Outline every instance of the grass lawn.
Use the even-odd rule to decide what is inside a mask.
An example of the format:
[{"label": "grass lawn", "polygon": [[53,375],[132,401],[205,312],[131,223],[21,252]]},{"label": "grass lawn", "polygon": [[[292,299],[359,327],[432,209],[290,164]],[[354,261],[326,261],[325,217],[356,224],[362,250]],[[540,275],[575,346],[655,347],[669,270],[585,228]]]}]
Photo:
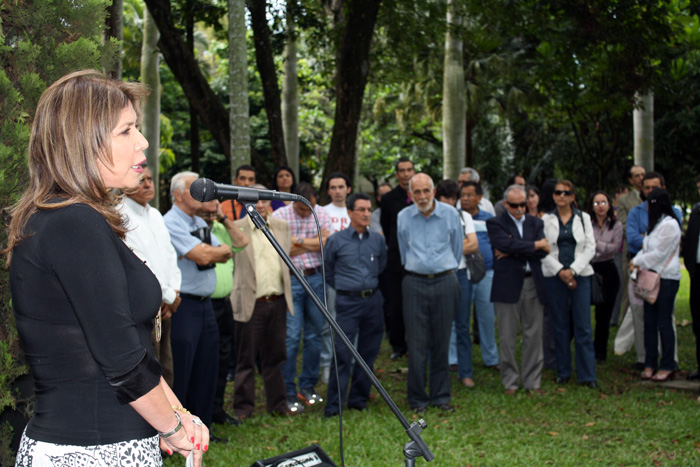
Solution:
[{"label": "grass lawn", "polygon": [[[609,361],[597,367],[601,392],[577,386],[574,382],[562,388],[554,385],[554,372],[544,371],[542,382],[543,396],[518,393],[516,398],[506,397],[497,372],[483,368],[478,346],[474,347],[475,380],[478,386],[468,391],[459,384],[456,373],[452,373],[452,401],[457,413],[442,413],[434,407],[421,415],[429,425],[421,434],[436,457],[430,464],[420,457],[415,464],[448,467],[473,466],[530,466],[539,465],[573,466],[584,465],[651,466],[665,465],[680,466],[700,465],[700,404],[697,393],[666,389],[652,383],[642,384],[636,371],[631,368],[635,360],[634,351],[621,357],[613,355],[612,344],[617,328],[611,331]],[[323,406],[309,408],[301,415],[290,417],[273,417],[265,413],[259,380],[258,413],[238,428],[215,425],[213,431],[229,441],[211,445],[205,459],[208,466],[249,466],[258,460],[278,455],[317,443],[340,466],[338,418],[323,419]],[[374,390],[368,411],[343,413],[344,456],[346,466],[404,466],[402,447],[409,439],[390,410]],[[409,408],[406,399],[406,360],[394,362],[389,359],[390,348],[385,341],[375,366],[377,376],[410,422],[418,419]],[[683,270],[684,275],[676,305],[680,366],[686,371],[695,369],[694,340],[690,323],[687,273]],[[165,466],[183,465],[182,457],[166,459]],[[227,403],[231,409],[232,385],[229,383]],[[326,387],[319,383],[316,390],[325,397]]]}]

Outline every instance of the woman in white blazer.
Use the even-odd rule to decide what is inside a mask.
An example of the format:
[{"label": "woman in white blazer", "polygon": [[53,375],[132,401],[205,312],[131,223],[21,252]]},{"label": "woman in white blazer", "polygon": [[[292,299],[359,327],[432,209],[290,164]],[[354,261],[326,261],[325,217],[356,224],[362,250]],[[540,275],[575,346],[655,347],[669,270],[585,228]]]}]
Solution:
[{"label": "woman in white blazer", "polygon": [[575,341],[577,379],[578,383],[593,388],[597,388],[590,310],[591,279],[593,269],[590,263],[595,254],[595,239],[589,214],[581,211],[575,206],[574,184],[567,180],[559,180],[556,185],[553,196],[556,208],[543,217],[545,235],[550,243],[550,252],[542,261],[542,269],[546,285],[553,324],[557,366],[557,384],[564,384],[568,382],[572,374],[571,353],[571,325],[572,321]]},{"label": "woman in white blazer", "polygon": [[[676,294],[679,288],[681,276],[679,257],[679,248],[681,237],[681,227],[672,207],[671,201],[667,191],[656,187],[647,198],[649,222],[642,248],[630,262],[631,278],[633,271],[639,267],[657,272],[660,276],[660,285],[658,297],[654,305],[644,301],[644,326],[645,368],[641,375],[642,379],[650,379],[661,382],[673,378],[675,366],[674,358],[675,336],[672,326],[672,316]],[[658,350],[658,335],[661,339],[661,358],[658,372],[653,374],[659,361]]]}]

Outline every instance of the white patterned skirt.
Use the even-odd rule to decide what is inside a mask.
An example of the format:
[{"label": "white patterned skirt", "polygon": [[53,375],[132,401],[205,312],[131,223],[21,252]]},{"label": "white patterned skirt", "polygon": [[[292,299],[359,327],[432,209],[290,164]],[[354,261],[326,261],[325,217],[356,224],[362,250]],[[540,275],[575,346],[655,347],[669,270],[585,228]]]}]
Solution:
[{"label": "white patterned skirt", "polygon": [[159,436],[125,441],[111,444],[88,446],[80,446],[56,444],[33,440],[27,436],[25,431],[22,437],[16,460],[15,467],[105,467],[122,466],[157,467],[162,466],[162,459],[159,444]]}]

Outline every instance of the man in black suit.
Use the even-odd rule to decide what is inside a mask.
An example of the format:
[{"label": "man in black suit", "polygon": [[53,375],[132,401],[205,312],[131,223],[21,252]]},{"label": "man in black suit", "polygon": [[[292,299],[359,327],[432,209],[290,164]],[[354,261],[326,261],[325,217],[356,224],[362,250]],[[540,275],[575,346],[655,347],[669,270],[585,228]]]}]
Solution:
[{"label": "man in black suit", "polygon": [[392,190],[383,196],[381,200],[381,214],[380,221],[387,245],[387,262],[384,274],[386,289],[387,310],[389,326],[388,328],[389,340],[393,350],[391,360],[397,360],[406,354],[407,349],[402,307],[402,281],[403,271],[396,233],[397,229],[397,217],[399,212],[408,205],[412,204],[407,191],[409,182],[415,173],[413,163],[405,158],[400,158],[396,164],[396,174],[399,184]]},{"label": "man in black suit", "polygon": [[[696,380],[700,379],[700,252],[699,248],[700,244],[699,240],[700,234],[700,202],[694,206],[689,218],[686,233],[683,240],[683,246],[682,251],[685,266],[688,271],[691,280],[690,295],[690,305],[692,320],[693,332],[695,336],[696,344],[696,356],[698,367],[687,376],[688,380]],[[700,194],[700,175],[695,180]]]},{"label": "man in black suit", "polygon": [[[523,388],[541,394],[540,385],[543,362],[542,339],[543,305],[547,303],[546,290],[541,268],[541,260],[549,251],[549,245],[544,233],[543,223],[539,218],[526,214],[526,191],[521,185],[512,185],[505,190],[504,201],[506,212],[487,220],[486,224],[496,260],[494,266],[494,274],[491,297],[495,309],[500,340],[499,349],[501,380],[508,395],[515,396],[521,377]],[[519,321],[522,325],[522,371],[519,372],[516,360],[516,345]]]}]

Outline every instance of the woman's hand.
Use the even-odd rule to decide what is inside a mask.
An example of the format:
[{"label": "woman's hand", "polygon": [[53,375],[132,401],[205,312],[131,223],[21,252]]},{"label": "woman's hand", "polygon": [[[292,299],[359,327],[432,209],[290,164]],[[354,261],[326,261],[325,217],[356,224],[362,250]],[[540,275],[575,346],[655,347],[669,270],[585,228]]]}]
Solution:
[{"label": "woman's hand", "polygon": [[566,284],[568,288],[572,290],[576,288],[577,284],[572,270],[570,269],[562,269],[558,275],[560,279]]},{"label": "woman's hand", "polygon": [[171,452],[176,452],[187,458],[192,452],[195,467],[201,467],[203,455],[208,449],[209,441],[209,430],[201,421],[197,416],[184,412],[178,410],[183,428],[171,437],[165,438],[161,438],[161,447],[165,446],[165,450]]}]

